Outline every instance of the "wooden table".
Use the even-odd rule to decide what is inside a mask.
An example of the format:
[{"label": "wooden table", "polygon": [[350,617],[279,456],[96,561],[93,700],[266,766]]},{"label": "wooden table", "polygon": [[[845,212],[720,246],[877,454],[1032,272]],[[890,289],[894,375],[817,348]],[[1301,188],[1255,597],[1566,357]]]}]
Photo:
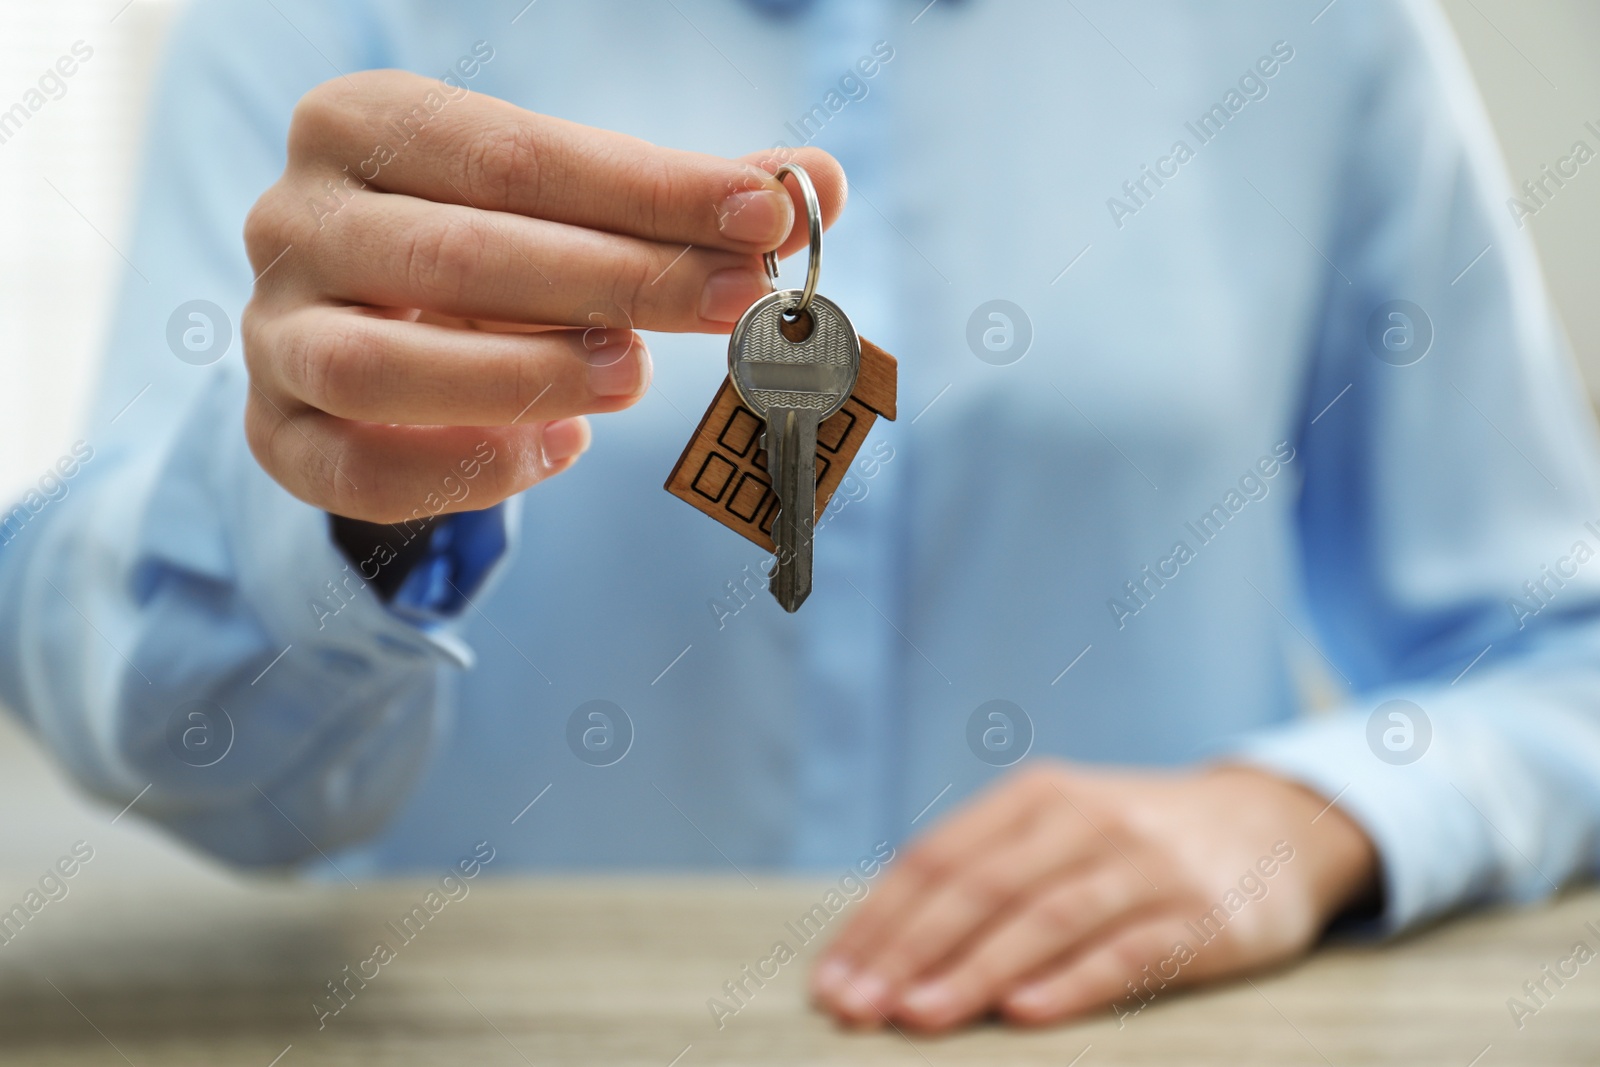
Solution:
[{"label": "wooden table", "polygon": [[[1532,912],[1472,918],[1387,948],[1329,948],[1286,972],[1210,991],[1160,998],[1120,1028],[1109,1014],[1075,1025],[1025,1033],[986,1025],[946,1039],[838,1032],[803,1003],[804,970],[815,953],[815,942],[717,1028],[706,1002],[781,939],[797,943],[785,925],[819,900],[822,886],[761,878],[759,891],[736,879],[475,880],[465,897],[444,904],[406,943],[389,924],[425,901],[431,882],[317,886],[208,880],[202,885],[118,884],[89,866],[66,898],[46,905],[0,953],[0,1062],[12,1067],[78,1065],[305,1067],[315,1064],[625,1065],[695,1067],[710,1064],[1024,1065],[1391,1064],[1467,1066],[1600,1064],[1600,960],[1583,967],[1518,1031],[1505,1002],[1582,940],[1599,950],[1600,893],[1588,892]],[[318,1002],[335,1006],[324,984],[363,970],[376,978],[348,980],[349,1002],[319,1023]],[[0,878],[0,905],[19,898],[27,882]],[[394,949],[389,962],[367,963],[380,939]]]}]

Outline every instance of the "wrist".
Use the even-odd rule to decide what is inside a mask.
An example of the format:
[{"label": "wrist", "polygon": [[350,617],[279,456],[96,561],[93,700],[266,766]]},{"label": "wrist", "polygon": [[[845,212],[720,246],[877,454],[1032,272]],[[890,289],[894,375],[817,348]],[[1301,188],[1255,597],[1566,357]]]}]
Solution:
[{"label": "wrist", "polygon": [[1253,766],[1228,765],[1215,768],[1213,774],[1248,778],[1285,831],[1284,836],[1296,850],[1296,865],[1301,865],[1311,902],[1324,926],[1347,913],[1376,910],[1381,898],[1380,862],[1375,845],[1362,827],[1327,796],[1299,783]]}]

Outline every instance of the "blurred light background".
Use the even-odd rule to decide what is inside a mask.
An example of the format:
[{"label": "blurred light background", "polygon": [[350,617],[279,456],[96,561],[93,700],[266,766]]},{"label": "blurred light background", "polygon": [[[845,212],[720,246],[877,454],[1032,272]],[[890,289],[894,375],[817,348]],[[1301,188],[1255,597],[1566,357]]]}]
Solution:
[{"label": "blurred light background", "polygon": [[[68,448],[86,403],[129,230],[129,213],[149,89],[166,29],[185,0],[0,0],[0,112],[16,102],[80,40],[94,53],[66,83],[66,89],[0,144],[0,493],[10,500]],[[1537,176],[1581,139],[1600,149],[1600,138],[1583,126],[1600,115],[1600,5],[1590,0],[1444,0],[1501,138],[1513,185]],[[73,797],[4,716],[0,716],[0,810],[29,812],[26,824],[11,820],[0,844],[0,869],[46,863],[85,826],[94,826],[96,848],[115,842],[165,871],[198,864],[132,817],[106,828],[106,815]],[[1600,305],[1589,289],[1600,276],[1600,170],[1586,168],[1528,222],[1592,396],[1600,398]],[[1295,0],[1311,17],[1325,0]]]}]

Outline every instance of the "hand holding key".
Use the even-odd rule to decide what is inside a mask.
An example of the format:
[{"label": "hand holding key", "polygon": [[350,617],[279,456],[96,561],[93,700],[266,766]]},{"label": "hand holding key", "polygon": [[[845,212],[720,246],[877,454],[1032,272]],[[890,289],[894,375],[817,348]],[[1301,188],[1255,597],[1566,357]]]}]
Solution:
[{"label": "hand holding key", "polygon": [[[461,507],[482,508],[570,467],[589,442],[586,414],[626,409],[649,388],[650,356],[632,329],[724,333],[769,287],[759,255],[772,249],[787,256],[807,240],[793,224],[801,215],[788,191],[762,167],[771,152],[735,161],[658,147],[621,134],[580,126],[403,72],[371,71],[328,82],[302,99],[291,125],[286,173],[251,210],[244,236],[258,280],[241,329],[252,384],[245,428],[253,452],[266,471],[300,499],[337,514],[379,523],[404,519],[484,440],[496,451]],[[794,152],[815,179],[824,224],[836,218],[845,198],[844,176],[835,160],[817,149]],[[396,134],[398,118],[426,114],[409,141]],[[436,112],[422,106],[430,93],[445,103]]]}]

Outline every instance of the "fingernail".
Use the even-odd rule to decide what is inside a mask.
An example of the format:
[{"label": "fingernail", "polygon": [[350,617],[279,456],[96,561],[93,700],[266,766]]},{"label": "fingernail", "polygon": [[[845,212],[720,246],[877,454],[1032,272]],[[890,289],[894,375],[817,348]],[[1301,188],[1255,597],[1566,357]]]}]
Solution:
[{"label": "fingernail", "polygon": [[955,995],[954,991],[947,983],[934,982],[916,986],[902,997],[902,1003],[915,1014],[929,1016],[943,1015],[954,1005]]},{"label": "fingernail", "polygon": [[1048,1007],[1049,994],[1044,987],[1036,985],[1022,988],[1015,991],[1006,998],[1008,1005],[1014,1009],[1030,1014],[1041,1012]]},{"label": "fingernail", "polygon": [[831,959],[825,961],[818,966],[813,976],[813,985],[816,991],[823,994],[831,993],[844,984],[845,980],[849,973],[848,965],[839,960]]},{"label": "fingernail", "polygon": [[844,1009],[853,1016],[864,1018],[877,1018],[888,991],[888,984],[881,978],[873,974],[865,974],[853,978],[839,989],[838,996]]},{"label": "fingernail", "polygon": [[591,392],[597,397],[614,397],[631,396],[640,391],[649,365],[647,352],[643,344],[631,330],[585,330],[582,338],[583,357],[589,365],[588,382]]},{"label": "fingernail", "polygon": [[715,322],[736,323],[749,306],[770,291],[768,280],[762,273],[744,268],[729,268],[713,272],[707,279],[701,298],[699,312],[702,319]]},{"label": "fingernail", "polygon": [[748,242],[763,248],[775,248],[788,233],[792,223],[793,202],[785,192],[761,190],[733,194],[723,201],[718,211],[718,227],[723,236],[736,241]]},{"label": "fingernail", "polygon": [[580,418],[566,418],[550,422],[543,428],[542,445],[547,465],[557,465],[582,454],[587,448],[590,440],[587,428]]}]

